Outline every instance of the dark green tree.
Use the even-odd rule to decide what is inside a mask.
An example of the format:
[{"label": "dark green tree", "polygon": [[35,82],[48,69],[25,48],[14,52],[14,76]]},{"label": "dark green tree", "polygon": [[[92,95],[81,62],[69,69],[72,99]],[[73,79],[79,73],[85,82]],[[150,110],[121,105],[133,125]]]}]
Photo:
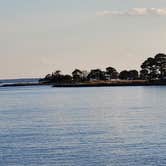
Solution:
[{"label": "dark green tree", "polygon": [[161,80],[165,79],[166,75],[166,55],[162,53],[160,53],[156,55],[154,59],[155,59],[156,69],[157,70],[159,79],[163,79]]},{"label": "dark green tree", "polygon": [[150,57],[151,58],[149,58],[142,63],[141,68],[141,69],[145,71],[145,70],[148,72],[147,77],[148,75],[147,79],[149,80],[156,79],[157,75],[157,72],[156,63],[155,59]]},{"label": "dark green tree", "polygon": [[149,78],[148,70],[146,69],[142,69],[140,72],[140,79],[144,80],[148,80]]},{"label": "dark green tree", "polygon": [[124,71],[121,71],[119,75],[119,79],[126,80],[128,80],[129,76],[129,72],[126,70],[122,70]]},{"label": "dark green tree", "polygon": [[88,75],[88,80],[106,80],[105,73],[106,72],[104,72],[99,69],[95,69],[91,70],[91,71]]},{"label": "dark green tree", "polygon": [[128,71],[128,79],[131,80],[137,80],[139,78],[139,74],[137,70],[132,70]]},{"label": "dark green tree", "polygon": [[110,79],[117,79],[118,77],[118,73],[116,69],[112,67],[107,67],[106,70],[106,74],[110,76]]}]

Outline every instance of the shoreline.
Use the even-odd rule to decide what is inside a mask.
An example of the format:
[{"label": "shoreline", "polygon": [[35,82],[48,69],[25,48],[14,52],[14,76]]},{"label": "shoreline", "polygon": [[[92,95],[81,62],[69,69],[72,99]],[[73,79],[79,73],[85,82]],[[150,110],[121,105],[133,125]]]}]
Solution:
[{"label": "shoreline", "polygon": [[140,80],[120,80],[116,81],[98,81],[90,82],[80,83],[64,84],[54,84],[53,87],[61,88],[66,87],[70,88],[71,87],[77,87],[75,88],[80,87],[115,87],[122,86],[120,87],[125,86],[166,86],[166,81],[152,81],[148,82],[150,81]]},{"label": "shoreline", "polygon": [[9,83],[11,84],[5,83],[7,84],[3,83],[5,84],[0,85],[0,87],[12,87],[25,86],[40,86],[44,84],[38,83]]},{"label": "shoreline", "polygon": [[30,86],[50,86],[60,88],[66,87],[70,88],[75,87],[107,87],[128,86],[166,86],[166,81],[161,81],[155,80],[151,81],[141,80],[114,80],[112,81],[93,81],[77,83],[63,83],[59,84],[51,83],[18,83],[4,84],[0,85],[0,87],[13,87]]}]

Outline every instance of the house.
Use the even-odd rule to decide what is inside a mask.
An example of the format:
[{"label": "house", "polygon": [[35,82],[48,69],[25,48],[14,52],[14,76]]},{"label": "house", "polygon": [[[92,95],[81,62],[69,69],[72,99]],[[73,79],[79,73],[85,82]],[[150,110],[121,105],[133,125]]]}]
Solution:
[{"label": "house", "polygon": [[83,72],[81,70],[77,69],[76,69],[72,72],[73,80],[76,82],[80,82],[83,78]]},{"label": "house", "polygon": [[72,72],[72,76],[75,77],[81,77],[79,78],[83,77],[83,75],[82,71],[78,70],[80,69],[76,69]]},{"label": "house", "polygon": [[82,75],[84,79],[87,79],[89,72],[85,70],[83,72],[82,70]]}]

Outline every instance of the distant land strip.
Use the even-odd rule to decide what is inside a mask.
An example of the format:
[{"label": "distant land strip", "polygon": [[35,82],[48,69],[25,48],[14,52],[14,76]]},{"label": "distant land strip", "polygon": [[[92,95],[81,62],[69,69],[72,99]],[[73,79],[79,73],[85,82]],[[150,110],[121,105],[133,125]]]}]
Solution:
[{"label": "distant land strip", "polygon": [[90,71],[78,69],[76,69],[70,74],[62,74],[60,70],[56,70],[56,71],[46,75],[45,77],[37,80],[37,82],[21,82],[5,83],[1,82],[0,86],[2,87],[17,86],[33,86],[46,85],[50,85],[54,87],[92,87],[113,86],[139,86],[166,85],[166,54],[162,53],[159,53],[153,57],[149,57],[140,65],[141,69],[142,70],[138,71],[134,69],[130,70],[123,70],[119,72],[113,67],[112,66],[108,66],[105,70],[98,69],[91,69]]},{"label": "distant land strip", "polygon": [[166,81],[154,81],[138,80],[119,80],[117,81],[104,81],[100,82],[102,81],[88,82],[81,83],[67,84],[54,84],[53,87],[57,87],[61,88],[66,87],[107,87],[124,86],[162,86],[166,85]]}]

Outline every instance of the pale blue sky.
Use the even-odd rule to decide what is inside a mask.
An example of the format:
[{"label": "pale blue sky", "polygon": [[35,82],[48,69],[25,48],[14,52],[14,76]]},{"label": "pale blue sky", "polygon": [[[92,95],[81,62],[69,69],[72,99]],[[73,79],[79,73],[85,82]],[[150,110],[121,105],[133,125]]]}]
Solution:
[{"label": "pale blue sky", "polygon": [[[138,69],[142,61],[149,56],[152,56],[159,52],[166,52],[166,0],[4,0],[0,0],[0,59],[0,78],[33,77],[41,77],[55,70],[60,69],[65,73],[69,73],[75,68],[85,69],[98,68],[104,69],[105,67],[110,66],[116,67],[118,70],[135,68]],[[145,12],[140,16],[140,10]],[[139,8],[139,10],[135,9],[133,15],[133,8]],[[116,13],[121,13],[120,15]]]}]

